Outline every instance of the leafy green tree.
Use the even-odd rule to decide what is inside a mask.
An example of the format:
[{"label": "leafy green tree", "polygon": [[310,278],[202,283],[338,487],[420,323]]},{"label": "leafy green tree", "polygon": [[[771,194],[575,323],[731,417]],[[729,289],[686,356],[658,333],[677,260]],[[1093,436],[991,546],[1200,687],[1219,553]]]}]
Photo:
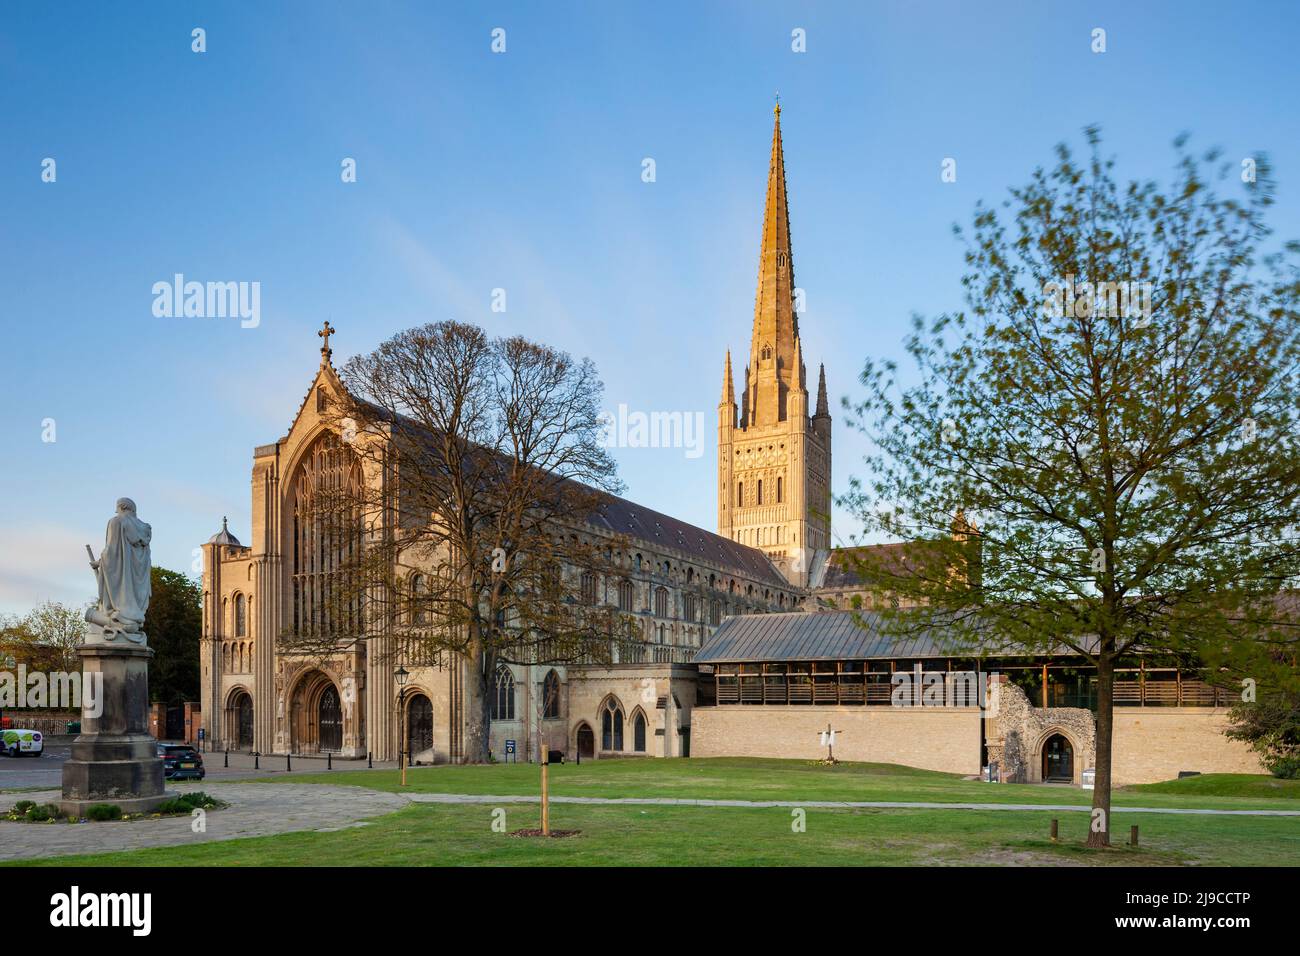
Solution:
[{"label": "leafy green tree", "polygon": [[199,646],[201,635],[201,589],[198,583],[182,573],[154,566],[151,573],[152,594],[144,626],[148,641],[155,654],[150,665],[150,695],[152,699],[172,705],[199,698]]},{"label": "leafy green tree", "polygon": [[1262,661],[1252,661],[1249,665],[1223,668],[1236,679],[1244,679],[1252,692],[1257,684],[1265,689],[1260,693],[1249,693],[1229,711],[1230,726],[1225,736],[1245,742],[1256,752],[1269,772],[1280,778],[1294,778],[1300,775],[1300,675],[1293,655],[1275,654]]},{"label": "leafy green tree", "polygon": [[35,643],[43,649],[52,669],[67,672],[76,672],[80,670],[80,661],[76,649],[84,642],[86,629],[83,610],[52,601],[46,601],[24,616],[23,624]]},{"label": "leafy green tree", "polygon": [[1142,648],[1206,659],[1294,648],[1297,632],[1277,595],[1300,572],[1300,554],[1292,528],[1300,498],[1300,459],[1293,440],[1297,421],[1296,367],[1300,354],[1296,244],[1276,245],[1265,220],[1275,191],[1265,159],[1253,160],[1251,182],[1239,166],[1176,144],[1179,159],[1171,186],[1118,181],[1095,128],[1087,130],[1090,156],[1080,162],[1061,144],[1052,169],[1040,168],[998,208],[977,205],[971,230],[956,229],[967,245],[966,310],[915,325],[906,347],[917,368],[903,375],[894,363],[868,361],[860,378],[867,397],[844,407],[876,447],[843,499],[870,533],[931,543],[911,550],[908,562],[863,562],[859,570],[872,587],[899,595],[898,609],[883,608],[889,626],[900,633],[937,624],[952,626],[974,646],[990,634],[1024,654],[1068,645],[1096,667],[1097,743],[1092,847],[1109,844],[1114,670],[1118,658]]}]

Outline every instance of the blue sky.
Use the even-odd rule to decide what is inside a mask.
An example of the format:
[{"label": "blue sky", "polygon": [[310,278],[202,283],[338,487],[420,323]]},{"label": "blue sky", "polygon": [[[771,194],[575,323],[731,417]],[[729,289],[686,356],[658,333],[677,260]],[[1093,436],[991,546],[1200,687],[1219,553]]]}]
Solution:
[{"label": "blue sky", "polygon": [[[725,349],[748,349],[774,91],[781,91],[796,281],[808,294],[801,328],[810,374],[824,360],[835,416],[833,484],[841,490],[867,450],[836,409],[867,356],[899,356],[910,316],[960,307],[961,249],[950,233],[980,198],[996,201],[1087,124],[1099,122],[1126,175],[1166,177],[1180,130],[1234,158],[1269,152],[1282,187],[1274,224],[1297,232],[1300,4],[892,1],[863,3],[377,3],[9,3],[0,8],[0,293],[4,294],[0,492],[10,504],[0,528],[0,611],[21,611],[46,598],[80,603],[93,595],[82,544],[99,545],[116,496],[131,495],[154,530],[154,563],[189,571],[193,550],[221,525],[248,539],[252,448],[283,436],[317,366],[321,320],[333,322],[337,362],[410,325],[451,317],[542,340],[595,360],[607,385],[607,406],[704,414],[705,453],[692,459],[680,448],[617,451],[629,498],[712,529],[717,407]],[[180,272],[192,280],[260,282],[262,321],[154,317],[152,286]],[[957,159],[957,183],[940,182],[944,158]],[[344,157],[357,160],[357,183],[340,180]],[[491,312],[492,289],[507,290],[507,312]],[[207,52],[192,53],[192,28],[206,29]],[[506,53],[491,52],[491,30],[506,30]],[[1106,53],[1091,52],[1093,28],[1106,29]],[[791,51],[793,29],[806,30],[806,53]],[[643,158],[656,160],[656,182],[641,181]],[[40,179],[45,157],[57,161],[55,183]],[[844,538],[858,529],[838,515],[834,530]],[[44,419],[55,420],[56,442],[42,441]]]}]

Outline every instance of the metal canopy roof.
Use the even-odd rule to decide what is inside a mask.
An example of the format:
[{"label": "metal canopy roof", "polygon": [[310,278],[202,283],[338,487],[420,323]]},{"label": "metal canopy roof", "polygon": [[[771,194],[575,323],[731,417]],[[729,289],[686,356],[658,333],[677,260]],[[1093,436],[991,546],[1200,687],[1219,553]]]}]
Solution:
[{"label": "metal canopy roof", "polygon": [[961,641],[956,627],[935,627],[915,636],[900,637],[884,632],[882,618],[878,613],[840,611],[818,612],[795,612],[733,616],[726,618],[695,655],[694,663],[882,659],[980,656],[967,634]]}]

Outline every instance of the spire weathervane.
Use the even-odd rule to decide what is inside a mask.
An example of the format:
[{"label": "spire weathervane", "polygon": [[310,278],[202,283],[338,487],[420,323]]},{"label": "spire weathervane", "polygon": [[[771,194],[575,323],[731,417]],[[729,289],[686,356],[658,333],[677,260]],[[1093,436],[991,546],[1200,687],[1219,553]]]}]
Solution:
[{"label": "spire weathervane", "polygon": [[780,104],[780,94],[777,90],[774,95],[775,102],[774,111],[775,115],[779,117],[781,109]]},{"label": "spire weathervane", "polygon": [[329,337],[336,332],[327,319],[322,328],[317,335],[323,339],[323,344],[321,350],[323,360],[328,362],[332,356],[332,350],[329,344]]}]

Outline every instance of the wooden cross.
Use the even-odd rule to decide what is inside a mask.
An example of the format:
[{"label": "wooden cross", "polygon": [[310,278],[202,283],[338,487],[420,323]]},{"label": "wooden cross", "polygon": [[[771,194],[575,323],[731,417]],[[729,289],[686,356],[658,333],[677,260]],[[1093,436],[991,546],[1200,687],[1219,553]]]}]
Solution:
[{"label": "wooden cross", "polygon": [[337,331],[330,325],[328,320],[326,320],[322,329],[318,332],[318,336],[323,339],[322,353],[327,359],[332,356],[332,350],[329,346],[329,336]]},{"label": "wooden cross", "polygon": [[833,752],[835,734],[843,732],[839,730],[833,730],[830,723],[828,722],[826,730],[819,732],[819,738],[828,748],[827,763],[832,764],[836,763]]}]

